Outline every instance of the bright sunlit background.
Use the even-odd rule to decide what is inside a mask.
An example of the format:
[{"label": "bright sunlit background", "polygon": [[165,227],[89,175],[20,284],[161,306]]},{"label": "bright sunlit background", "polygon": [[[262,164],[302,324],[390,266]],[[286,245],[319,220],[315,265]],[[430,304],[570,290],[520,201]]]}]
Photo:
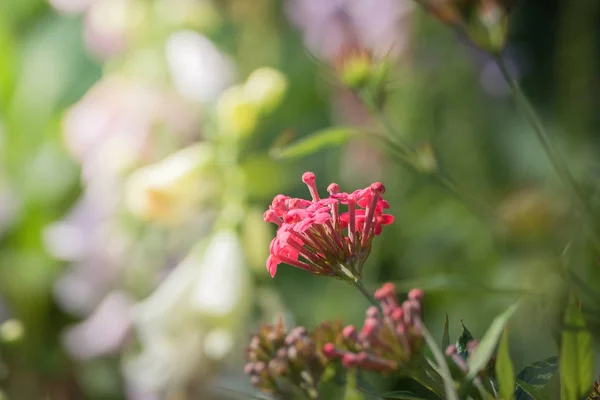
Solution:
[{"label": "bright sunlit background", "polygon": [[[20,400],[115,399],[246,399],[255,393],[243,373],[244,349],[250,333],[263,321],[271,322],[283,314],[287,324],[313,327],[323,319],[341,318],[348,323],[359,323],[368,304],[360,294],[342,282],[316,277],[282,264],[274,280],[264,268],[274,230],[261,216],[276,194],[310,197],[300,178],[304,171],[315,172],[321,193],[333,181],[349,192],[377,181],[383,182],[395,221],[376,241],[365,271],[365,284],[373,290],[383,281],[395,281],[402,292],[419,286],[426,290],[425,320],[438,339],[448,312],[451,337],[457,338],[461,321],[479,338],[496,313],[522,295],[530,300],[515,318],[511,345],[517,370],[533,361],[558,354],[553,336],[559,316],[553,306],[564,297],[560,260],[577,255],[578,272],[590,283],[599,278],[598,269],[570,238],[583,228],[571,219],[570,200],[527,123],[513,106],[507,84],[492,59],[409,0],[23,0],[0,0],[0,378],[1,398]],[[600,3],[594,0],[520,1],[511,14],[509,42],[504,53],[511,71],[535,104],[575,174],[593,195],[598,175],[599,38]],[[303,156],[277,158],[274,149],[331,126],[379,127],[366,109],[336,76],[340,53],[353,45],[373,51],[374,60],[391,60],[385,111],[397,139],[424,152],[435,150],[440,167],[460,185],[454,194],[427,173],[397,165],[374,140],[365,135]]]}]

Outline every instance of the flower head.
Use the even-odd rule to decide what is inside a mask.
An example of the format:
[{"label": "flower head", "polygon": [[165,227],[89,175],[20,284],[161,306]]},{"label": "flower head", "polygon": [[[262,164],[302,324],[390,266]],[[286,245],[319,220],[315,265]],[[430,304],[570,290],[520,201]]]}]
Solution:
[{"label": "flower head", "polygon": [[380,302],[383,312],[383,317],[375,306],[368,308],[362,329],[359,331],[352,325],[344,327],[342,334],[345,340],[342,347],[339,343],[328,343],[323,346],[323,352],[329,359],[340,359],[345,367],[349,368],[353,367],[385,373],[410,368],[413,362],[419,358],[424,342],[422,333],[421,304],[423,297],[423,291],[419,289],[414,289],[409,292],[408,299],[401,304],[398,303],[394,285],[386,282],[375,294],[375,298]]},{"label": "flower head", "polygon": [[[285,263],[317,275],[329,276],[351,281],[360,279],[363,265],[369,255],[373,238],[381,233],[382,226],[392,224],[394,217],[383,212],[390,206],[382,197],[385,190],[384,186],[378,182],[349,194],[341,191],[337,184],[333,183],[328,187],[329,197],[321,199],[316,187],[315,174],[306,171],[301,179],[307,185],[313,201],[280,195],[276,196],[264,216],[265,222],[272,222],[278,225],[277,235],[271,243],[269,257],[267,261],[267,269],[273,277],[280,263]],[[346,207],[348,211],[342,212],[340,206]]]},{"label": "flower head", "polygon": [[272,395],[289,396],[297,387],[301,390],[310,398],[316,398],[318,383],[328,360],[321,356],[313,339],[306,328],[299,326],[288,332],[281,321],[275,325],[263,325],[257,334],[253,336],[247,349],[248,363],[245,367],[245,373],[250,376],[250,380],[253,385],[265,393]]}]

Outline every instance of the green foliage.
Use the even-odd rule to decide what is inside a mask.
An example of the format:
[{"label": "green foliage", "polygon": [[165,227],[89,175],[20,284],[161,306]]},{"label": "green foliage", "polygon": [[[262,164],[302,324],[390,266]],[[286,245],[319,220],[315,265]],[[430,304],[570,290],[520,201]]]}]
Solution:
[{"label": "green foliage", "polygon": [[468,360],[469,371],[467,377],[468,381],[472,379],[481,371],[485,369],[494,353],[505,326],[510,318],[517,309],[518,305],[514,304],[501,314],[496,317],[481,340],[474,354],[471,354]]},{"label": "green foliage", "polygon": [[499,393],[503,400],[513,400],[515,397],[515,382],[514,369],[510,358],[509,349],[508,332],[505,328],[498,347],[498,351],[495,366],[495,372],[498,383]]},{"label": "green foliage", "polygon": [[[551,400],[551,398],[542,392],[539,387],[530,384],[520,380],[517,380],[516,383],[519,388],[536,400]],[[517,400],[519,400],[519,397],[517,397]]]},{"label": "green foliage", "polygon": [[433,354],[435,362],[437,363],[436,368],[443,382],[445,395],[447,400],[458,400],[458,394],[455,387],[446,358],[443,353],[439,348],[435,340],[427,330],[426,328],[423,328],[423,334],[425,342]]},{"label": "green foliage", "polygon": [[345,143],[353,137],[357,135],[358,131],[354,128],[348,127],[333,127],[317,131],[297,141],[282,148],[275,148],[271,150],[271,156],[277,159],[295,159],[302,158],[329,147],[336,147]]},{"label": "green foliage", "polygon": [[409,392],[405,391],[393,391],[389,392],[384,392],[379,396],[383,399],[393,399],[414,400],[423,400],[423,399]]},{"label": "green foliage", "polygon": [[[517,380],[521,381],[541,390],[547,385],[559,368],[558,357],[550,357],[550,358],[536,362],[524,368],[517,376]],[[515,392],[516,400],[527,400],[527,396],[520,386]]]},{"label": "green foliage", "polygon": [[577,400],[586,396],[594,380],[594,357],[591,332],[588,329],[584,318],[575,297],[571,296],[564,318],[560,358],[561,390],[561,400]]},{"label": "green foliage", "polygon": [[449,318],[447,313],[445,316],[444,329],[442,339],[442,343],[441,347],[444,352],[447,347],[448,347],[450,343],[449,330]]},{"label": "green foliage", "polygon": [[352,369],[347,372],[346,377],[346,382],[344,390],[343,400],[366,400],[365,393],[359,389],[358,380],[358,370]]}]

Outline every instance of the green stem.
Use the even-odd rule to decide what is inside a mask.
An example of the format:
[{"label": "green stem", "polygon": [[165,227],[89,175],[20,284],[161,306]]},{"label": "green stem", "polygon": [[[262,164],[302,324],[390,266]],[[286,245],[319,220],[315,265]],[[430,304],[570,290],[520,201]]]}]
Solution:
[{"label": "green stem", "polygon": [[374,297],[366,288],[362,282],[363,281],[356,279],[358,280],[353,281],[353,285],[359,289],[359,290],[371,304],[377,308],[381,316],[384,316],[383,311],[381,305]]},{"label": "green stem", "polygon": [[584,215],[594,222],[594,214],[592,209],[576,182],[559,151],[555,147],[550,138],[539,117],[523,92],[519,84],[510,73],[502,57],[498,55],[495,60],[502,74],[510,87],[513,99],[517,108],[523,115],[531,126],[539,142],[556,172],[559,177],[568,190],[575,204]]},{"label": "green stem", "polygon": [[362,101],[370,112],[380,125],[382,125],[388,134],[388,143],[394,147],[401,154],[406,157],[414,156],[414,151],[408,146],[397,141],[395,135],[392,134],[395,130],[394,126],[385,114],[375,102],[371,96],[362,94],[359,96]]}]

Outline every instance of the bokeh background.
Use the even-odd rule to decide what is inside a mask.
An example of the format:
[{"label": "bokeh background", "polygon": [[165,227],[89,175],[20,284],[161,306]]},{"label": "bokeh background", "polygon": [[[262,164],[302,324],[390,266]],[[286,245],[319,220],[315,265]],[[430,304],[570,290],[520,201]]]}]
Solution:
[{"label": "bokeh background", "polygon": [[[274,227],[263,222],[262,213],[277,193],[309,197],[300,177],[304,171],[315,171],[321,191],[332,181],[348,192],[377,181],[383,182],[396,222],[378,238],[365,271],[365,282],[372,290],[385,281],[395,281],[402,292],[417,286],[426,289],[426,322],[440,339],[446,312],[449,316],[451,337],[459,335],[461,321],[479,338],[495,315],[519,296],[529,300],[511,324],[511,346],[517,370],[531,362],[557,354],[555,335],[566,287],[559,270],[566,261],[593,287],[600,274],[582,238],[583,222],[573,218],[569,199],[524,118],[514,109],[508,87],[492,58],[408,0],[0,0],[0,388],[4,399],[246,399],[255,393],[242,373],[245,341],[260,322],[283,316],[287,324],[312,327],[326,318],[359,324],[368,304],[360,294],[342,282],[315,277],[283,265],[273,280],[264,268]],[[576,176],[594,196],[598,170],[598,66],[600,3],[594,0],[521,1],[511,13],[509,41],[504,53],[509,67],[535,105]],[[370,49],[376,58],[392,61],[385,110],[397,139],[415,148],[434,149],[440,166],[459,184],[460,197],[450,192],[430,175],[396,164],[374,140],[364,136],[299,157],[275,158],[273,148],[334,125],[371,129],[378,126],[364,106],[336,77],[336,58],[349,45]],[[388,389],[404,384],[387,381]]]}]

